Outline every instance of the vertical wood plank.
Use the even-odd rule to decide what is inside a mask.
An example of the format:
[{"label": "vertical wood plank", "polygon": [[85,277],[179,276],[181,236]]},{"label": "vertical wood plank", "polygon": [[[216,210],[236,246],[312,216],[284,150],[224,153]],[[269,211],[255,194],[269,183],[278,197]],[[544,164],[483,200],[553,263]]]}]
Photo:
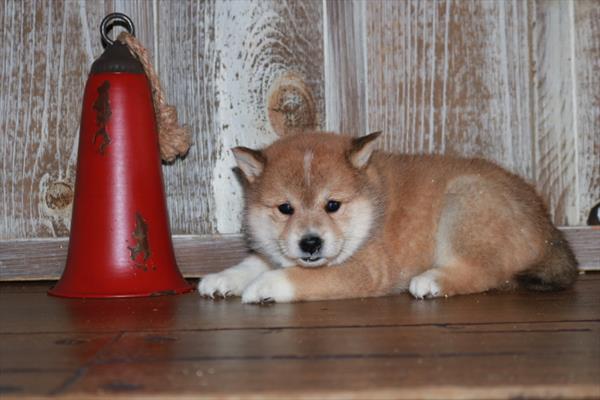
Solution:
[{"label": "vertical wood plank", "polygon": [[[2,150],[1,209],[0,239],[58,236],[68,235],[74,189],[76,156],[81,112],[81,100],[90,64],[102,51],[98,30],[99,23],[105,14],[122,6],[111,2],[63,1],[10,1],[5,1],[0,11],[2,23],[2,61],[0,108],[2,115],[0,122],[0,146]],[[139,27],[146,26],[147,9],[151,2],[121,2]],[[146,29],[137,30],[144,36]]]},{"label": "vertical wood plank", "polygon": [[[148,51],[152,58],[152,62],[156,64],[158,57],[158,52],[155,46],[157,34],[156,29],[156,17],[154,8],[155,0],[105,0],[105,14],[116,12],[120,12],[129,16],[132,20],[135,26],[136,32],[136,36],[141,43]],[[121,27],[114,27],[112,33],[111,37],[116,38],[122,29]],[[94,21],[94,40],[100,21]]]},{"label": "vertical wood plank", "polygon": [[164,0],[157,3],[159,19],[157,29],[159,60],[157,68],[169,101],[178,107],[179,121],[189,126],[193,136],[193,144],[186,158],[163,167],[172,232],[177,233],[211,233],[215,231],[213,188],[211,183],[212,175],[216,159],[219,134],[218,118],[219,102],[217,94],[217,79],[219,64],[219,54],[215,44],[215,1],[198,2],[194,1],[174,1]]},{"label": "vertical wood plank", "polygon": [[324,22],[325,50],[324,60],[326,111],[326,121],[325,126],[327,130],[357,135],[361,135],[367,133],[367,108],[366,75],[365,65],[366,61],[366,2],[358,0],[339,1],[335,0],[325,0]]},{"label": "vertical wood plank", "polygon": [[579,214],[574,224],[584,224],[592,207],[600,201],[600,2],[592,0],[572,2],[574,23],[574,53],[575,69],[574,74],[577,80],[576,87],[576,133],[578,162],[577,161],[578,181],[577,194],[579,201]]},{"label": "vertical wood plank", "polygon": [[379,1],[367,2],[368,122],[370,131],[383,130],[385,135],[384,149],[409,152],[442,153],[484,157],[495,160],[507,168],[528,178],[533,178],[529,88],[528,8],[526,2],[488,1]]},{"label": "vertical wood plank", "polygon": [[241,189],[231,169],[236,166],[229,149],[237,145],[262,146],[271,142],[277,137],[268,118],[270,96],[280,80],[291,74],[304,83],[315,100],[317,112],[323,114],[323,88],[321,24],[321,3],[317,1],[304,2],[240,1],[229,2],[159,1],[159,32],[160,72],[169,96],[180,108],[180,118],[191,126],[194,136],[194,145],[185,160],[165,168],[166,182],[173,233],[229,233],[239,231],[242,200]]},{"label": "vertical wood plank", "polygon": [[82,92],[90,62],[100,49],[100,44],[91,39],[90,26],[103,17],[102,3],[70,2],[61,1],[51,2],[9,1],[4,2],[0,10],[1,29],[0,118],[1,179],[0,239],[45,236],[62,236],[68,233],[73,192],[79,119]]},{"label": "vertical wood plank", "polygon": [[547,202],[555,222],[562,225],[577,224],[580,215],[577,196],[577,150],[575,122],[575,95],[574,64],[572,46],[574,42],[572,13],[570,9],[572,1],[540,1],[532,3],[534,8],[533,15],[534,29],[532,34],[534,42],[533,54],[534,62],[533,86],[534,94],[534,115],[536,186]]},{"label": "vertical wood plank", "polygon": [[230,149],[235,146],[262,147],[277,138],[272,122],[267,116],[271,112],[278,112],[269,104],[282,85],[302,85],[311,98],[317,113],[317,122],[319,126],[324,112],[323,91],[323,49],[322,26],[322,2],[317,0],[303,1],[255,1],[217,2],[215,18],[215,45],[219,50],[219,68],[217,80],[219,131],[203,133],[216,138],[217,156],[211,184],[214,191],[216,230],[221,233],[238,232],[240,228],[242,197],[241,189],[231,170],[235,164]]}]

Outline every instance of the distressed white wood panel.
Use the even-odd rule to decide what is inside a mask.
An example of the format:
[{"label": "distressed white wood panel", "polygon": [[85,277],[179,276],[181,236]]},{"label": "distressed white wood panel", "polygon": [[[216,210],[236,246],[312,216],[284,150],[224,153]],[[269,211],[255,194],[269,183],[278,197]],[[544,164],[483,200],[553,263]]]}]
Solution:
[{"label": "distressed white wood panel", "polygon": [[[156,66],[158,59],[158,52],[156,48],[156,44],[158,35],[156,27],[158,17],[156,8],[157,0],[103,0],[105,4],[104,10],[106,15],[113,12],[120,12],[125,14],[131,18],[135,26],[135,35],[152,57],[151,60]],[[92,36],[95,41],[99,31],[99,25],[101,21],[94,21]],[[114,40],[123,29],[116,25],[112,30],[110,35]],[[95,57],[99,56],[101,54],[96,54]]]},{"label": "distressed white wood panel", "polygon": [[368,131],[384,130],[384,149],[396,151],[455,154],[486,157],[527,178],[533,178],[529,82],[528,8],[526,2],[516,1],[377,1],[367,2]]},{"label": "distressed white wood panel", "polygon": [[[161,0],[37,1],[3,0],[0,4],[0,144],[2,151],[0,182],[0,239],[68,235],[81,100],[89,66],[101,52],[97,26],[106,12],[124,11],[135,20],[138,36],[154,58],[170,101],[179,107],[180,120],[192,127],[195,143],[187,159],[164,168],[173,231],[179,233],[233,232],[239,230],[240,190],[230,170],[233,164],[228,148],[235,145],[261,146],[277,138],[269,118],[269,101],[292,77],[303,85],[314,101],[315,120],[328,128],[358,134],[370,130],[385,129],[385,149],[479,155],[490,158],[535,181],[559,224],[582,224],[590,207],[600,199],[599,8],[598,1],[363,1],[174,1]],[[302,101],[289,109],[276,111],[284,122],[303,127]],[[322,100],[327,92],[327,116]]]},{"label": "distressed white wood panel", "polygon": [[536,185],[549,206],[549,210],[558,224],[573,225],[580,223],[580,210],[577,194],[578,171],[577,166],[577,152],[576,103],[576,81],[573,56],[573,15],[571,1],[539,1],[533,3],[533,49],[534,65],[533,72],[535,153]]},{"label": "distressed white wood panel", "polygon": [[176,1],[160,0],[158,4],[158,26],[156,31],[158,43],[159,60],[157,68],[170,103],[177,106],[179,120],[190,128],[193,138],[193,144],[187,156],[163,168],[172,232],[177,233],[213,233],[215,228],[213,192],[211,180],[216,158],[220,129],[218,125],[218,113],[217,78],[219,66],[219,52],[215,45],[215,1]]},{"label": "distressed white wood panel", "polygon": [[577,195],[579,200],[579,214],[575,224],[584,224],[592,207],[600,202],[600,2],[593,0],[572,2],[573,10],[574,32],[574,55],[576,83],[576,122],[577,147],[578,161],[577,165],[578,177]]},{"label": "distressed white wood panel", "polygon": [[[238,232],[240,228],[242,205],[242,194],[240,186],[231,170],[235,164],[230,148],[240,145],[248,147],[263,147],[278,138],[268,117],[269,101],[273,96],[278,96],[279,85],[288,85],[288,77],[292,76],[310,92],[315,103],[317,124],[324,112],[323,86],[322,1],[258,1],[217,2],[215,20],[215,45],[219,52],[219,68],[217,80],[219,132],[208,132],[218,136],[218,153],[212,181],[214,196],[216,227],[219,233]],[[291,112],[288,116],[284,111],[284,119],[289,116],[291,122],[303,118]]]},{"label": "distressed white wood panel", "polygon": [[326,111],[326,129],[330,131],[342,132],[359,136],[367,133],[366,63],[366,2],[361,0],[325,0],[324,25],[325,50],[324,59]]},{"label": "distressed white wood panel", "polygon": [[0,53],[0,149],[1,155],[0,192],[0,239],[48,236],[64,236],[68,233],[73,192],[79,120],[81,111],[81,98],[90,62],[100,50],[100,43],[91,40],[98,35],[89,28],[104,15],[103,3],[71,2],[58,1],[52,2],[14,1],[3,1],[0,10]]}]

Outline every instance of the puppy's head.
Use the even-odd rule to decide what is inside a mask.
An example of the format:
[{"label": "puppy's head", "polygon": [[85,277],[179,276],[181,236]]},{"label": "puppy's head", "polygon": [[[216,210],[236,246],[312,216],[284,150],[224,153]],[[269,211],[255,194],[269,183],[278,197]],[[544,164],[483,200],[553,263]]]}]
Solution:
[{"label": "puppy's head", "polygon": [[298,265],[305,267],[316,267],[339,264],[352,256],[368,237],[380,210],[379,196],[368,178],[369,162],[375,146],[375,139],[379,136],[378,132],[359,138],[323,133],[300,134],[283,138],[261,151],[240,147],[233,149],[239,167],[245,181],[246,207],[244,224],[253,248],[283,267]]}]

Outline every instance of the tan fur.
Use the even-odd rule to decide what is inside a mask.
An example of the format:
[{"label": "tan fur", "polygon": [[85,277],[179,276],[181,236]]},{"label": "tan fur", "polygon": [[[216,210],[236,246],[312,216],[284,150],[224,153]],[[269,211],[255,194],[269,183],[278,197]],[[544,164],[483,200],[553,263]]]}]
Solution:
[{"label": "tan fur", "polygon": [[[513,287],[518,282],[533,282],[532,286],[563,288],[575,280],[576,262],[568,245],[550,221],[544,206],[532,187],[516,176],[487,161],[430,155],[394,155],[376,151],[369,157],[372,138],[361,142],[345,136],[320,133],[287,136],[260,152],[260,167],[251,160],[252,172],[261,171],[259,176],[253,175],[246,186],[247,216],[245,224],[251,242],[256,251],[270,258],[274,264],[288,267],[284,272],[294,288],[293,301],[376,296],[407,290],[412,278],[429,270],[424,276],[434,279],[441,291],[430,297],[480,292],[495,288]],[[321,268],[304,268],[287,256],[303,232],[312,231],[347,244],[358,222],[370,224],[363,243],[347,257],[333,257]],[[323,207],[330,199],[341,201],[340,211],[326,214]],[[294,215],[282,215],[277,206],[288,201],[295,207]],[[272,243],[264,239],[266,229],[278,238]]]}]

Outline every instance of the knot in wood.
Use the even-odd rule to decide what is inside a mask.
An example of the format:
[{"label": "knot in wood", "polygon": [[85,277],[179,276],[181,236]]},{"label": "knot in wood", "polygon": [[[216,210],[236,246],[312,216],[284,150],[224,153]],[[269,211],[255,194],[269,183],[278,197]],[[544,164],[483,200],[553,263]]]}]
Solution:
[{"label": "knot in wood", "polygon": [[270,91],[268,105],[268,114],[269,120],[275,132],[281,136],[300,132],[306,130],[311,130],[317,128],[317,119],[315,103],[310,90],[306,84],[299,78],[291,74],[287,74],[277,79],[274,83]]},{"label": "knot in wood", "polygon": [[68,184],[64,182],[54,182],[48,186],[45,195],[45,201],[48,208],[52,210],[61,210],[67,208],[73,202],[74,194],[72,187]]}]

